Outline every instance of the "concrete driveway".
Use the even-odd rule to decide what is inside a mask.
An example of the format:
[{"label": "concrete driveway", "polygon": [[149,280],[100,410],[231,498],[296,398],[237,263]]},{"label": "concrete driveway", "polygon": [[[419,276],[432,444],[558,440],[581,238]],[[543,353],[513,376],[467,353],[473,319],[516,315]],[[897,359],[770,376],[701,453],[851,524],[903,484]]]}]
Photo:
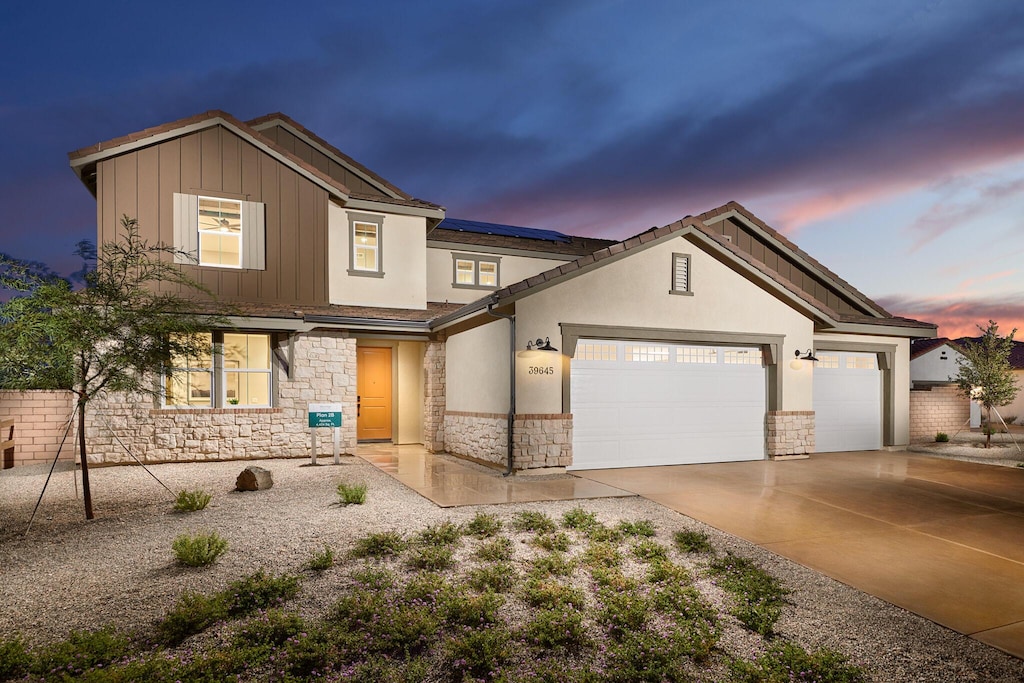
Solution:
[{"label": "concrete driveway", "polygon": [[636,493],[990,645],[1024,658],[1024,470],[941,459],[901,452],[870,452],[818,454],[807,460],[776,462],[772,461],[580,471],[574,474]]}]

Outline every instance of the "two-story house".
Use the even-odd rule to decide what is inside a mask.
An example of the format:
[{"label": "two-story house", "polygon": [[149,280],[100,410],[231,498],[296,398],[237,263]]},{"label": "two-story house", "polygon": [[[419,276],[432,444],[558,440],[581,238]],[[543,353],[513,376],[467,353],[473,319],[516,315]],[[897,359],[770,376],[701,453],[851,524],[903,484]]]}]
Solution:
[{"label": "two-story house", "polygon": [[282,114],[242,122],[218,110],[73,151],[70,165],[96,198],[99,242],[112,240],[120,215],[138,217],[142,236],[191,253],[179,266],[239,310],[234,329],[210,330],[210,355],[181,361],[174,380],[165,380],[162,400],[118,395],[97,406],[89,430],[96,459],[124,460],[118,440],[149,461],[307,455],[309,403],[343,403],[343,447],[351,453],[359,441],[414,443],[487,462],[526,467],[602,467],[801,456],[817,451],[879,448],[907,443],[910,338],[935,336],[934,325],[894,317],[736,203],[617,242],[448,218],[441,206],[412,197]]}]

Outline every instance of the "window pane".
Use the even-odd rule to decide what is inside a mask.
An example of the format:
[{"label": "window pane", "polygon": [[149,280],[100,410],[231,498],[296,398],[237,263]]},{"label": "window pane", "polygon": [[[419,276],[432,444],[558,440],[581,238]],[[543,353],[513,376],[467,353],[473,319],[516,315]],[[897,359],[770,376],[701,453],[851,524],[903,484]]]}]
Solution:
[{"label": "window pane", "polygon": [[670,352],[669,347],[655,346],[626,345],[624,352],[625,360],[631,362],[669,362],[670,358]]},{"label": "window pane", "polygon": [[228,405],[249,406],[270,406],[270,372],[263,372],[225,371],[225,396]]},{"label": "window pane", "polygon": [[200,197],[198,210],[199,242],[199,260],[201,265],[216,265],[240,267],[241,241],[242,237],[241,202],[239,201]]},{"label": "window pane", "polygon": [[208,233],[200,231],[199,237],[200,259],[200,265],[218,265],[240,267],[241,237],[227,234]]},{"label": "window pane", "polygon": [[[175,368],[191,368],[195,369],[202,368],[212,368],[212,357],[211,353],[212,345],[212,334],[199,334],[195,336],[193,344],[203,348],[203,352],[194,357],[188,357],[177,354],[172,354],[171,366]],[[175,340],[182,344],[186,343],[186,338],[176,335]]]},{"label": "window pane", "polygon": [[179,371],[165,378],[165,405],[182,406],[207,407],[211,406],[212,395],[211,390],[211,371]]},{"label": "window pane", "polygon": [[482,261],[479,264],[479,284],[483,286],[497,286],[497,263]]},{"label": "window pane", "polygon": [[376,224],[362,223],[356,222],[354,228],[356,244],[360,246],[373,247],[377,247],[377,230],[378,226]]},{"label": "window pane", "polygon": [[224,338],[223,352],[225,369],[270,369],[270,342],[269,335],[257,334],[231,334],[225,333]]},{"label": "window pane", "polygon": [[456,284],[475,284],[474,279],[474,261],[458,260],[456,262]]}]

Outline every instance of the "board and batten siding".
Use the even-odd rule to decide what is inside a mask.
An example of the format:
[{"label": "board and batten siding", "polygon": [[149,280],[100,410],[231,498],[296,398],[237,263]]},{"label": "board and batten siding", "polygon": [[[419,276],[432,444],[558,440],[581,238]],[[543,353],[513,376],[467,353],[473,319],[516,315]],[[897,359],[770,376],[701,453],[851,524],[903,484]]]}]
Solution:
[{"label": "board and batten siding", "polygon": [[181,268],[226,301],[310,304],[326,304],[328,300],[327,263],[327,192],[245,140],[220,125],[101,161],[97,167],[97,216],[99,245],[119,237],[121,216],[137,217],[141,237],[151,243],[174,244],[174,193],[207,195],[265,203],[266,207],[266,268],[262,270],[234,269],[185,265]]},{"label": "board and batten siding", "polygon": [[260,134],[272,140],[281,147],[344,185],[353,193],[388,196],[378,188],[365,180],[306,142],[280,126],[273,126],[260,131]]}]

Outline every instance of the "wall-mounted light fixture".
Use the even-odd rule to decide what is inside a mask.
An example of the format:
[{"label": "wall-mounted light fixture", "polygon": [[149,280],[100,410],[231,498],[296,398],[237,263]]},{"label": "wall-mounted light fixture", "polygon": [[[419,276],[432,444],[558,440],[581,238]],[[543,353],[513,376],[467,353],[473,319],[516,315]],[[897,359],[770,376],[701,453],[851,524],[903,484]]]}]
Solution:
[{"label": "wall-mounted light fixture", "polygon": [[812,350],[808,349],[803,357],[801,355],[801,351],[797,349],[794,353],[795,358],[791,361],[790,366],[793,370],[798,370],[802,369],[803,365],[802,361],[806,360],[813,362],[817,362],[818,360],[813,354]]},{"label": "wall-mounted light fixture", "polygon": [[557,348],[551,346],[549,337],[545,337],[543,340],[539,337],[534,341],[528,341],[525,350],[517,353],[517,356],[524,358],[534,356],[541,352],[558,352]]}]

